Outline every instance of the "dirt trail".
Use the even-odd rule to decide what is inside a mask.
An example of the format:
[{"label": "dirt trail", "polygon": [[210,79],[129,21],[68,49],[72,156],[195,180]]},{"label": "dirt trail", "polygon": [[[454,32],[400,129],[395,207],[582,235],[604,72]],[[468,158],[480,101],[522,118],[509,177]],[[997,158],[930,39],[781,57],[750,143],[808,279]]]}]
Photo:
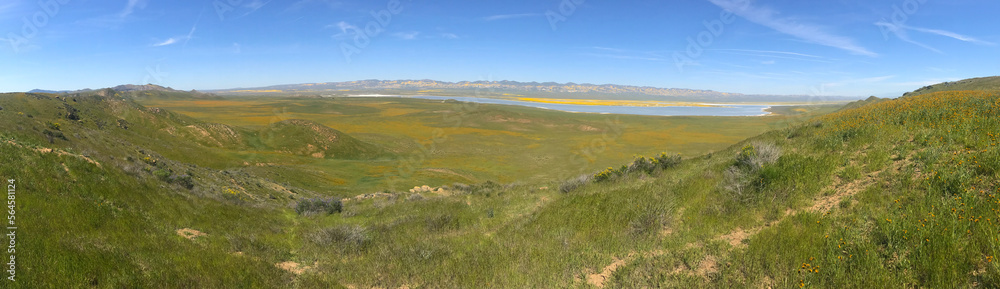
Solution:
[{"label": "dirt trail", "polygon": [[[872,172],[848,183],[844,184],[840,177],[834,177],[834,183],[827,187],[823,191],[831,190],[835,192],[830,195],[817,197],[809,207],[799,210],[787,209],[782,217],[759,226],[746,229],[738,227],[727,233],[712,239],[725,241],[735,248],[745,247],[744,242],[758,233],[765,228],[773,226],[781,222],[786,218],[804,211],[827,214],[831,212],[840,202],[861,192],[877,182],[878,177],[888,170],[895,171],[900,171],[908,165],[912,164],[913,152],[905,158],[896,160],[884,169]],[[604,282],[618,269],[634,260],[635,253],[631,253],[624,259],[614,258],[612,263],[604,268],[600,273],[588,275],[587,282],[599,288],[604,288]],[[718,271],[715,256],[708,255],[699,263],[698,268],[688,268],[682,265],[674,269],[670,274],[687,274],[706,278],[710,274]],[[650,257],[664,255],[662,250],[641,253],[642,256]],[[689,243],[684,248],[700,247],[701,244]]]},{"label": "dirt trail", "polygon": [[[49,148],[39,147],[41,148],[29,148],[35,151],[42,153],[54,153],[60,156],[70,156],[82,159],[99,167],[101,167],[100,163],[86,156],[70,153],[62,150]],[[8,140],[7,143],[11,144],[18,147],[25,148],[25,146],[11,140]]]}]

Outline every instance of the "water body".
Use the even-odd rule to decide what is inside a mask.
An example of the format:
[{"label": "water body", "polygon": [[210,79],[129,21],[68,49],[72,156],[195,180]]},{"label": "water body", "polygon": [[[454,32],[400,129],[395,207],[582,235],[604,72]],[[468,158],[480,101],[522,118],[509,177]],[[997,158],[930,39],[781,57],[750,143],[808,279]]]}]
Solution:
[{"label": "water body", "polygon": [[461,101],[494,104],[515,105],[548,109],[569,112],[615,114],[647,115],[654,116],[758,116],[770,114],[765,109],[772,107],[768,105],[749,105],[723,104],[713,107],[699,107],[677,106],[653,107],[618,106],[592,105],[560,104],[545,103],[500,99],[468,97],[422,96],[394,96],[436,100],[446,100],[451,99]]}]

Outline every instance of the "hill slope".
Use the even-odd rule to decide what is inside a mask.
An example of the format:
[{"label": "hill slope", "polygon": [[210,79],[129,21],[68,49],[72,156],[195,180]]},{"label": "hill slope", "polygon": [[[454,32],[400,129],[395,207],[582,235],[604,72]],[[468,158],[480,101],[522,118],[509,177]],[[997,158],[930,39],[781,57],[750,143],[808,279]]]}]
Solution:
[{"label": "hill slope", "polygon": [[[785,129],[772,131],[711,154],[684,159],[667,154],[635,162],[562,183],[456,185],[365,195],[343,200],[343,214],[297,214],[289,207],[322,194],[292,187],[239,170],[211,169],[213,162],[233,162],[225,151],[163,130],[205,124],[131,103],[114,92],[71,98],[40,94],[0,95],[0,119],[6,124],[0,144],[0,173],[25,188],[18,194],[20,234],[37,242],[18,243],[20,287],[50,287],[393,287],[615,288],[650,287],[819,287],[823,288],[922,287],[1000,287],[1000,268],[994,259],[1000,247],[1000,93],[978,91],[944,91],[891,100],[875,100]],[[310,135],[312,143],[345,139],[334,130],[291,119],[275,125],[273,141],[251,133],[236,133],[244,138],[224,139],[228,126],[209,133],[221,146],[271,147],[292,152],[303,149],[299,143],[279,141],[286,136]]]},{"label": "hill slope", "polygon": [[934,92],[943,91],[960,91],[965,90],[988,91],[1000,91],[1000,76],[974,78],[951,82],[947,82],[923,87],[912,92],[904,94],[904,96],[912,96]]}]

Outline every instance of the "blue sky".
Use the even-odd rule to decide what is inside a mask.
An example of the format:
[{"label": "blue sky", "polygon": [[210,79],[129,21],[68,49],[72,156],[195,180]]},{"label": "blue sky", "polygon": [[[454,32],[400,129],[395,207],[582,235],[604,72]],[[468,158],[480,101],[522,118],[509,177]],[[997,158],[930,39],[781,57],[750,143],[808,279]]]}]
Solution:
[{"label": "blue sky", "polygon": [[502,80],[636,85],[760,94],[891,96],[937,82],[1000,74],[999,1],[982,0],[909,0],[887,1],[857,0],[819,1],[753,0],[607,1],[592,0],[430,1],[408,0],[339,1],[333,0],[270,1],[262,0],[40,0],[5,0],[0,7],[0,91],[97,88],[129,83],[153,83],[181,89],[212,89],[368,79],[430,79],[446,81]]}]

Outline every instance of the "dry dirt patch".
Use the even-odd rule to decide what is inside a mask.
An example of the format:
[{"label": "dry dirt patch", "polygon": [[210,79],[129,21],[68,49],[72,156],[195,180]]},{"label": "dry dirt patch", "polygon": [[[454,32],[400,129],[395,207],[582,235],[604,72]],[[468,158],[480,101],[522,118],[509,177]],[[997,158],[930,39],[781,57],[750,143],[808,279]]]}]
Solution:
[{"label": "dry dirt patch", "polygon": [[182,228],[184,229],[179,229],[175,232],[179,235],[190,240],[194,239],[198,237],[205,236],[206,234],[196,230],[188,228]]}]

